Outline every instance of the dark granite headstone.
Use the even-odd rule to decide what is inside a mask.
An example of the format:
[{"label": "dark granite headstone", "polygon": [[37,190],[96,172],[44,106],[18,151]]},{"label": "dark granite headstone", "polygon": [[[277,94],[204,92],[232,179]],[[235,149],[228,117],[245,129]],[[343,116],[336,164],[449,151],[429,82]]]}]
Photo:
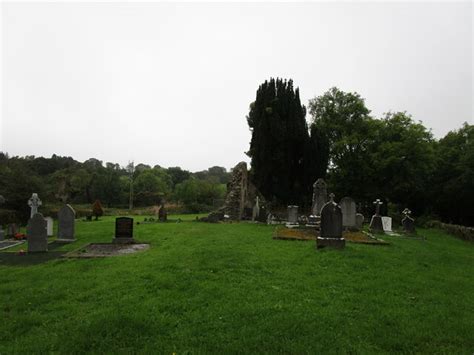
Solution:
[{"label": "dark granite headstone", "polygon": [[376,206],[376,210],[375,213],[372,217],[369,228],[372,232],[383,233],[384,233],[384,230],[383,226],[382,217],[380,214],[380,207],[383,203],[378,199],[372,203]]},{"label": "dark granite headstone", "polygon": [[114,243],[134,243],[133,234],[133,218],[125,217],[118,217],[120,218],[116,218],[115,227],[115,237],[113,240]]},{"label": "dark granite headstone", "polygon": [[343,227],[342,222],[342,213],[341,209],[334,201],[334,195],[330,193],[330,201],[325,204],[321,210],[321,220],[320,235],[317,239],[317,248],[322,248],[328,246],[338,248],[345,248],[345,240],[342,236],[342,231]]},{"label": "dark granite headstone", "polygon": [[58,241],[62,241],[69,242],[75,241],[75,211],[70,205],[66,204],[59,210],[58,215]]},{"label": "dark granite headstone", "polygon": [[13,224],[9,224],[7,227],[7,234],[6,232],[7,237],[14,237],[15,234],[18,233],[18,227],[14,222]]},{"label": "dark granite headstone", "polygon": [[28,222],[27,229],[28,251],[29,253],[40,252],[45,252],[48,250],[47,235],[47,223],[42,214],[36,213]]},{"label": "dark granite headstone", "polygon": [[406,216],[402,219],[402,223],[403,231],[406,233],[408,233],[412,234],[416,233],[415,228],[415,223],[414,219],[410,217],[411,212],[407,207],[403,212],[404,216]]}]

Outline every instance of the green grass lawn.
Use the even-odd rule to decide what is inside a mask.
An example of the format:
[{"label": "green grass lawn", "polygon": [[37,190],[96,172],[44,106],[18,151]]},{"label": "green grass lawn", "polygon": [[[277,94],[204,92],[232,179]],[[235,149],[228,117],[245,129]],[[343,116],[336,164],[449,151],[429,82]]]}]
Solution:
[{"label": "green grass lawn", "polygon": [[132,255],[98,259],[65,259],[57,256],[91,242],[110,242],[114,234],[114,217],[105,217],[97,222],[76,222],[77,242],[53,249],[47,255],[36,257],[0,252],[0,353],[50,352],[71,353],[89,351],[99,353],[131,352],[176,354],[191,353],[374,353],[405,352],[473,354],[474,348],[474,244],[462,241],[436,230],[420,230],[426,241],[385,237],[391,246],[374,246],[348,243],[344,251],[328,250],[316,251],[313,242],[272,240],[274,227],[247,223],[211,224],[193,222],[195,215],[180,223],[134,225],[136,239],[151,244],[150,250]]}]

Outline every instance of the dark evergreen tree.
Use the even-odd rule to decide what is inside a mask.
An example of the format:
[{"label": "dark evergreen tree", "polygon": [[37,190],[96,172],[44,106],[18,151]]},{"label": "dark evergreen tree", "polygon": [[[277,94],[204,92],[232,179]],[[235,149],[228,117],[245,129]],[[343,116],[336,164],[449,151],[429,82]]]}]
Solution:
[{"label": "dark evergreen tree", "polygon": [[312,183],[307,182],[316,177],[309,178],[308,174],[316,172],[315,163],[319,158],[312,155],[318,155],[318,145],[315,139],[310,140],[307,124],[305,119],[306,109],[300,102],[299,89],[294,89],[292,80],[272,79],[263,83],[258,89],[255,102],[250,105],[250,111],[247,119],[252,135],[248,154],[251,159],[251,176],[254,183],[262,194],[269,200],[275,199],[280,203],[304,203]]}]

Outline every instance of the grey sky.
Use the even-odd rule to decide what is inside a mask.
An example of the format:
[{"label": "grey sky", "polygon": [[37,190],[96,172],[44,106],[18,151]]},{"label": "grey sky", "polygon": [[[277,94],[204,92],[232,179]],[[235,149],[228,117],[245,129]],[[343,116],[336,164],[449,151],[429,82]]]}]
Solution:
[{"label": "grey sky", "polygon": [[345,91],[358,91],[377,118],[387,111],[407,111],[431,129],[437,138],[473,119],[473,65],[472,2],[460,3],[381,3],[190,3],[186,4],[52,3],[2,3],[2,108],[0,150],[13,155],[69,155],[81,161],[92,157],[125,165],[129,160],[167,167],[178,166],[194,171],[217,165],[229,168],[246,158],[250,135],[245,117],[259,84],[270,77],[292,78],[300,90],[303,103],[335,86]]}]

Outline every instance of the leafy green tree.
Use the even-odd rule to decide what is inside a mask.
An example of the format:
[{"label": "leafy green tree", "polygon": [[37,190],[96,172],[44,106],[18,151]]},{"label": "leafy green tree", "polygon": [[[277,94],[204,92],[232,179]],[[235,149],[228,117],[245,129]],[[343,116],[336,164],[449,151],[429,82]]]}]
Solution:
[{"label": "leafy green tree", "polygon": [[176,185],[175,192],[175,199],[185,205],[190,212],[205,212],[211,210],[213,207],[215,200],[219,200],[224,198],[226,193],[226,186],[223,184],[212,183],[211,181],[198,179],[193,177]]},{"label": "leafy green tree", "polygon": [[307,124],[305,119],[306,109],[300,102],[299,89],[294,89],[292,80],[272,79],[261,84],[256,93],[256,99],[250,106],[250,110],[247,121],[252,133],[250,148],[247,154],[251,159],[251,166],[252,180],[261,193],[269,200],[275,199],[281,203],[299,203],[304,201],[309,189],[305,175],[305,168],[307,164],[304,159],[309,157],[305,150],[308,146],[309,136]]},{"label": "leafy green tree", "polygon": [[178,184],[186,180],[190,177],[191,173],[189,171],[181,169],[180,167],[169,167],[166,171],[171,178],[173,186],[173,188]]},{"label": "leafy green tree", "polygon": [[133,183],[134,187],[135,200],[138,205],[152,205],[161,203],[164,198],[170,194],[172,185],[171,178],[163,168],[159,168],[157,169],[151,169],[143,170],[135,179]]},{"label": "leafy green tree", "polygon": [[430,187],[435,212],[446,222],[464,225],[474,226],[474,210],[473,206],[474,196],[474,125],[470,125],[465,123],[461,129],[449,132],[445,137],[440,140],[436,150],[436,171],[433,183]]}]

